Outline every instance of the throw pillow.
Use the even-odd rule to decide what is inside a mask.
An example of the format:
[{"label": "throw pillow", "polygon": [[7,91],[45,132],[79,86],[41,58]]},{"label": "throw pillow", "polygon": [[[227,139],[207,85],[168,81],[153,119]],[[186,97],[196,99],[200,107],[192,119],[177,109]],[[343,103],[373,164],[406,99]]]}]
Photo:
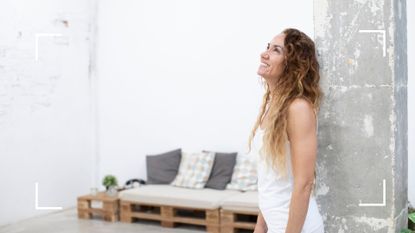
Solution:
[{"label": "throw pillow", "polygon": [[223,190],[225,189],[227,184],[230,183],[235,165],[236,163],[237,152],[231,153],[222,153],[216,152],[212,170],[205,186],[205,188],[210,188],[219,190]]},{"label": "throw pillow", "polygon": [[175,178],[178,172],[179,167],[181,159],[181,153],[182,153],[181,149],[178,149],[157,155],[146,155],[147,175],[147,184],[170,184]]},{"label": "throw pillow", "polygon": [[228,184],[226,188],[227,189],[246,191],[251,191],[257,190],[257,167],[255,159],[251,157],[245,156],[238,156],[238,157],[233,173],[231,183]]},{"label": "throw pillow", "polygon": [[188,188],[203,189],[208,179],[213,166],[214,159],[215,153],[211,152],[189,153],[183,152],[182,155],[182,159],[180,163],[178,174],[171,184],[171,185],[176,186]]}]

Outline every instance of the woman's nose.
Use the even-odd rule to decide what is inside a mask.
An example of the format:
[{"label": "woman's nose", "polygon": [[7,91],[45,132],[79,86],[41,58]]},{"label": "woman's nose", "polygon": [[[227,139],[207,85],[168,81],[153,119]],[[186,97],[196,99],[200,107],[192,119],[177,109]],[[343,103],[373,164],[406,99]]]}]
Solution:
[{"label": "woman's nose", "polygon": [[269,57],[268,51],[265,51],[261,53],[261,58],[266,59],[270,58]]}]

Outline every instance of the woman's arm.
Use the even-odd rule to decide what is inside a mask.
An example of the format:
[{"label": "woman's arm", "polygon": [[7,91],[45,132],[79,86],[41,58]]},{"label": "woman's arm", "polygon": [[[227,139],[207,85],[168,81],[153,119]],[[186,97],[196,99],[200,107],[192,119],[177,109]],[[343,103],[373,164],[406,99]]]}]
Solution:
[{"label": "woman's arm", "polygon": [[308,210],[309,201],[314,181],[314,175],[317,150],[316,117],[313,109],[310,103],[303,99],[296,99],[290,104],[288,111],[288,122],[287,131],[290,142],[291,158],[293,176],[294,180],[293,189],[289,210],[289,216],[286,231],[286,233],[301,233]]},{"label": "woman's arm", "polygon": [[256,225],[254,231],[254,233],[266,233],[268,229],[267,228],[266,222],[265,221],[262,215],[261,211],[259,211],[259,215],[258,216]]}]

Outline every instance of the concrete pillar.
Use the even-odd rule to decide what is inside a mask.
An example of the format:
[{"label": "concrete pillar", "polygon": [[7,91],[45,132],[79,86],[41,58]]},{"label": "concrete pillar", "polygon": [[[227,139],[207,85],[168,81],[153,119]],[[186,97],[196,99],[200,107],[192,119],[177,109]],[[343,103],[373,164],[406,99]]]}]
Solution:
[{"label": "concrete pillar", "polygon": [[315,33],[321,68],[323,90],[325,95],[319,117],[319,149],[317,171],[317,200],[325,222],[326,233],[360,232],[398,232],[407,226],[407,97],[406,4],[405,0],[354,0],[348,1],[314,0]]}]

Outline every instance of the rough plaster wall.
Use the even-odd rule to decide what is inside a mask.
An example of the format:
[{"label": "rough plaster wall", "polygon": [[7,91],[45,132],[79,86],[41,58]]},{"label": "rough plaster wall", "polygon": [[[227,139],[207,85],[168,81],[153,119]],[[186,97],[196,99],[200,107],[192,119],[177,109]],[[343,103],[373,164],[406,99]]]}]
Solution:
[{"label": "rough plaster wall", "polygon": [[[314,0],[315,36],[322,70],[322,84],[325,97],[320,113],[318,177],[317,197],[328,233],[359,232],[398,232],[406,225],[407,197],[407,148],[406,83],[407,79],[406,62],[406,10],[405,1],[359,0],[350,1]],[[385,57],[383,53],[382,32],[362,32],[358,30],[385,30]],[[386,187],[385,202],[383,206],[383,179]],[[362,203],[378,205],[361,206]]]},{"label": "rough plaster wall", "polygon": [[[0,16],[0,175],[2,181],[0,195],[0,225],[37,215],[46,214],[48,210],[35,210],[35,182],[39,182],[39,207],[69,207],[75,205],[76,196],[88,192],[91,182],[91,166],[92,162],[91,147],[91,123],[89,73],[89,54],[90,10],[89,1],[77,0],[72,1],[60,0],[19,1],[13,0],[1,1]],[[40,33],[62,34],[58,37],[40,36],[38,42],[38,57],[36,61],[36,36]]]}]

